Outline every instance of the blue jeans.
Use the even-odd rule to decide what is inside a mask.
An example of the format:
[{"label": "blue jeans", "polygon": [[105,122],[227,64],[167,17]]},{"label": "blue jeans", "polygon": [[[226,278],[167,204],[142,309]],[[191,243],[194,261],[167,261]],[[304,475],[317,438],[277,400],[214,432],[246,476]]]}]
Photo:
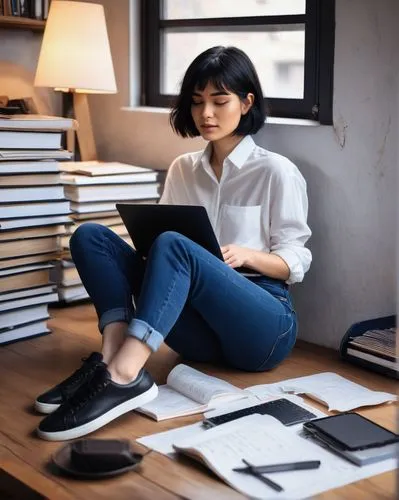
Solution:
[{"label": "blue jeans", "polygon": [[287,287],[283,282],[262,276],[249,278],[243,276],[197,244],[176,232],[165,232],[156,239],[146,260],[107,227],[87,222],[76,230],[70,241],[71,253],[83,283],[95,306],[99,319],[99,328],[101,333],[109,323],[120,321],[128,323],[128,333],[144,342],[155,352],[164,340],[168,346],[187,359],[202,362],[222,361],[236,368],[249,371],[263,371],[273,368],[289,354],[295,342],[297,330],[296,316]]}]

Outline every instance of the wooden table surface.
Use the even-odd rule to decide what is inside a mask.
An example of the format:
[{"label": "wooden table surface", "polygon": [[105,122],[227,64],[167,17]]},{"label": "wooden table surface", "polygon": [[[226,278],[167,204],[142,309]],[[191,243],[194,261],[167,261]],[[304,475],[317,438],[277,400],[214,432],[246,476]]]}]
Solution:
[{"label": "wooden table surface", "polygon": [[[137,471],[104,480],[78,480],[57,475],[50,464],[51,455],[64,443],[42,441],[33,432],[43,417],[33,411],[32,404],[37,395],[67,376],[80,364],[80,358],[101,347],[94,308],[89,304],[61,309],[53,309],[50,324],[54,334],[1,347],[0,359],[0,463],[4,474],[0,478],[0,498],[8,498],[2,492],[2,486],[16,477],[40,494],[31,498],[80,499],[174,499],[179,498],[211,500],[245,498],[240,494],[226,485],[204,467],[187,458],[172,459],[152,451]],[[290,357],[273,371],[264,373],[246,373],[220,366],[193,364],[198,369],[226,380],[241,388],[326,371],[332,371],[375,390],[397,392],[396,381],[342,362],[336,352],[299,341]],[[202,420],[199,415],[158,422],[131,411],[95,433],[90,437],[130,439],[136,450],[147,450],[133,441],[138,437],[175,428]],[[396,499],[395,472],[389,472],[318,495],[317,499],[329,500],[336,499]],[[147,367],[158,384],[165,382],[167,374],[180,359],[174,352],[165,347],[150,358]],[[365,408],[358,412],[393,431],[396,425],[396,405],[385,404],[375,407]],[[21,493],[11,498],[30,499]],[[316,407],[326,410],[322,406],[308,400]]]}]

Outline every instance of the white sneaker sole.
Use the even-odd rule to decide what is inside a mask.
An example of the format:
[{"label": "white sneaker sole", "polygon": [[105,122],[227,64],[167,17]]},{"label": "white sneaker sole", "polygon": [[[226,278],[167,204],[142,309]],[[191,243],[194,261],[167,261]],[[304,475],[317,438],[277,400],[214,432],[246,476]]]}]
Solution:
[{"label": "white sneaker sole", "polygon": [[102,427],[120,416],[145,404],[156,398],[158,394],[158,388],[156,384],[153,384],[153,386],[145,392],[135,398],[129,400],[113,408],[96,419],[81,426],[64,431],[54,432],[44,432],[38,429],[37,430],[38,436],[45,440],[54,441],[61,441],[73,439],[86,435]]},{"label": "white sneaker sole", "polygon": [[49,414],[54,412],[60,405],[58,404],[54,404],[44,403],[37,400],[36,400],[34,404],[34,406],[35,410],[41,413],[45,414]]}]

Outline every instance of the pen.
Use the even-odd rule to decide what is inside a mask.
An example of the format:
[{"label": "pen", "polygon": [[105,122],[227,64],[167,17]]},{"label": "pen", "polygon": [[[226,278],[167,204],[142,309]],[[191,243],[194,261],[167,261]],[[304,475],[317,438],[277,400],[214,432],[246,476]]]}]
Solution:
[{"label": "pen", "polygon": [[[307,470],[319,468],[321,463],[318,459],[314,461],[307,461],[287,463],[269,465],[259,466],[252,466],[252,469],[259,473],[268,473],[289,471],[300,470]],[[243,472],[248,471],[248,467],[242,467],[233,469],[234,471],[239,472]]]},{"label": "pen", "polygon": [[202,422],[202,426],[208,429],[214,427],[216,427],[216,425],[207,419],[204,419]]},{"label": "pen", "polygon": [[283,491],[283,489],[280,485],[268,478],[259,473],[255,467],[244,459],[241,460],[247,465],[247,472],[251,474],[258,479],[276,491],[279,492]]}]

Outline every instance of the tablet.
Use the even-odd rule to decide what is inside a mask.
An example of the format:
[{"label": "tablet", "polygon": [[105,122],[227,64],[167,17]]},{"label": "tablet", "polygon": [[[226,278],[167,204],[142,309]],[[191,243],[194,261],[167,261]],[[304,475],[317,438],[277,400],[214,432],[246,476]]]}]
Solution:
[{"label": "tablet", "polygon": [[346,450],[360,450],[375,447],[379,447],[399,441],[399,436],[385,428],[358,414],[353,412],[349,412],[341,414],[310,421],[303,424],[304,429],[313,434],[336,444]]}]

